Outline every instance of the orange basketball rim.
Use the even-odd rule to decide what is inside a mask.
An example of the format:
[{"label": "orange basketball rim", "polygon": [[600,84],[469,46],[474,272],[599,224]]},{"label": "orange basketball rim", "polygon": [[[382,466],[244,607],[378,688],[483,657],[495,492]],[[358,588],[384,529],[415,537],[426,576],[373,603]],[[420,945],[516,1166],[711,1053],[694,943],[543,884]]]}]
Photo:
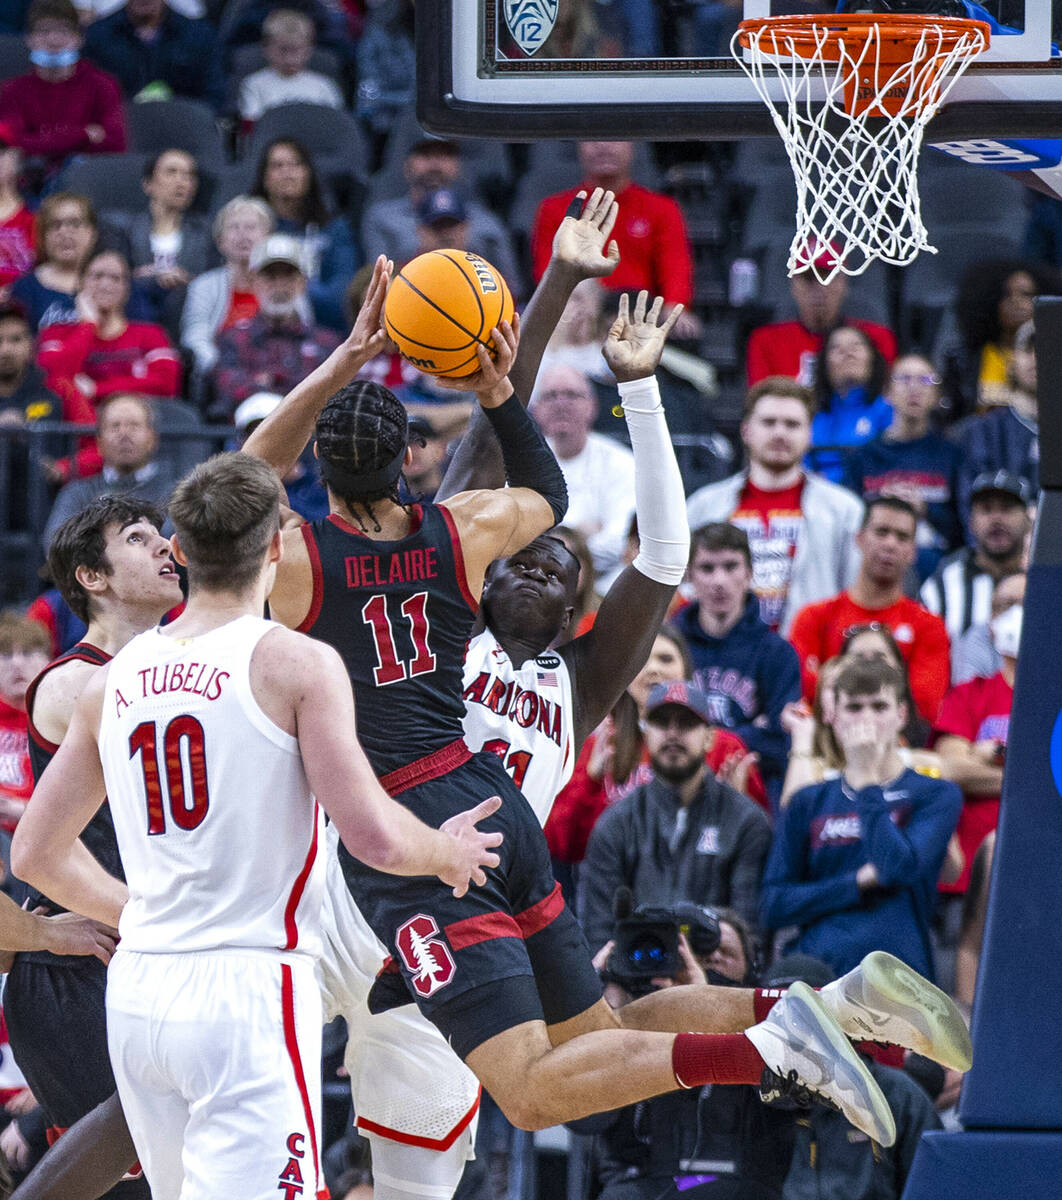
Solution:
[{"label": "orange basketball rim", "polygon": [[844,106],[849,115],[892,116],[915,113],[937,101],[941,76],[953,67],[956,55],[973,58],[990,44],[990,25],[978,20],[902,14],[865,13],[861,14],[801,15],[759,18],[741,21],[735,41],[746,49],[758,47],[759,53],[781,58],[799,58],[824,64],[850,64],[844,79]]}]

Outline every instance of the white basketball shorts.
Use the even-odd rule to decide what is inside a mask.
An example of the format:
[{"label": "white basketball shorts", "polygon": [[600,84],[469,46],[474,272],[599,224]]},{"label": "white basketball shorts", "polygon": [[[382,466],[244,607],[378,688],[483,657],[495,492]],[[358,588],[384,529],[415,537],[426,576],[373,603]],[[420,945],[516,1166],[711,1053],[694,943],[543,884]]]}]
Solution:
[{"label": "white basketball shorts", "polygon": [[364,919],[349,893],[336,852],[339,836],[330,824],[327,833],[327,879],[322,921],[323,954],[318,967],[326,1021],[342,1014],[349,1027],[345,1059],[358,1126],[362,1132],[429,1149],[446,1150],[465,1134],[471,1159],[480,1088],[475,1076],[454,1053],[438,1030],[421,1014],[414,1003],[373,1016],[367,1008],[367,995],[387,953]]},{"label": "white basketball shorts", "polygon": [[155,1200],[317,1200],[327,1194],[320,1169],[319,1130],[322,1003],[312,958],[272,951],[222,950],[191,955],[118,951],[109,966],[107,989],[107,1017],[109,1050],[123,1110]]}]

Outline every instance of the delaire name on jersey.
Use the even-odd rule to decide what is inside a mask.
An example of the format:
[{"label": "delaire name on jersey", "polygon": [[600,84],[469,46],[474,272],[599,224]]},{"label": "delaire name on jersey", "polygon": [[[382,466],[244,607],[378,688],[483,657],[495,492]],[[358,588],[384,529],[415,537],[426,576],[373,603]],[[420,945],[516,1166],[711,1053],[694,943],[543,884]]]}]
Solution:
[{"label": "delaire name on jersey", "polygon": [[428,546],[400,551],[389,554],[369,553],[346,557],[344,561],[348,588],[375,587],[436,579],[439,573],[435,547]]}]

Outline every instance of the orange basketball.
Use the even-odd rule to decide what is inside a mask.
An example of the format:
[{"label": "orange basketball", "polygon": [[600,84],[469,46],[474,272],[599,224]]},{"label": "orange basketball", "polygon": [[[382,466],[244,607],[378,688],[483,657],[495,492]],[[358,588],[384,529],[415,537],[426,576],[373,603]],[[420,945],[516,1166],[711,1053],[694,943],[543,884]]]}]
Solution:
[{"label": "orange basketball", "polygon": [[494,356],[495,350],[490,331],[502,320],[512,320],[514,309],[511,293],[502,275],[484,259],[469,251],[447,249],[425,253],[407,263],[393,279],[384,305],[385,330],[407,360],[427,374],[456,378],[466,376],[480,369],[475,347],[480,343]]}]

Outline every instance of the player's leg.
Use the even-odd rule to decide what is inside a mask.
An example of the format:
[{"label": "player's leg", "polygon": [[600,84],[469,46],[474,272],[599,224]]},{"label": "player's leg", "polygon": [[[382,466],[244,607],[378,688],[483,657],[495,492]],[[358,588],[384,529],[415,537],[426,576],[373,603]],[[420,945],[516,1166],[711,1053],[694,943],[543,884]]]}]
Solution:
[{"label": "player's leg", "polygon": [[511,1122],[521,1128],[537,1129],[639,1102],[681,1086],[760,1083],[766,1069],[774,1077],[794,1082],[840,1109],[847,1119],[884,1146],[895,1140],[895,1126],[889,1106],[866,1067],[810,987],[795,984],[766,1021],[743,1034],[672,1034],[619,1029],[590,1032],[553,1047],[544,1021],[531,1020],[493,1032],[504,1021],[495,1015],[500,1008],[517,1013],[531,1008],[525,980],[513,979],[480,987],[436,1008],[433,1018],[497,1102]]},{"label": "player's leg", "polygon": [[344,881],[336,854],[338,838],[331,825],[327,834],[328,872],[322,915],[323,952],[318,964],[326,1020],[341,1014],[347,1023],[348,1039],[344,1056],[359,1132],[371,1142],[375,1200],[450,1200],[459,1184],[467,1161],[472,1157],[480,1090],[478,1080],[451,1050],[438,1031],[412,1004],[378,1014],[369,1014],[366,998],[387,953],[356,907]]},{"label": "player's leg", "polygon": [[366,1135],[371,1145],[373,1173],[373,1200],[450,1200],[458,1187],[471,1154],[472,1132],[466,1128],[448,1149],[438,1150],[402,1143],[370,1133]]},{"label": "player's leg", "polygon": [[12,1196],[11,1200],[97,1200],[120,1181],[137,1155],[121,1105],[119,1095],[115,1093],[67,1130],[37,1164]]},{"label": "player's leg", "polygon": [[[116,1086],[108,1050],[105,999],[107,968],[96,959],[39,959],[34,955],[17,955],[5,989],[4,1008],[12,1049],[30,1087],[45,1110],[54,1135],[63,1134],[42,1164],[67,1151],[58,1149],[65,1140],[65,1131],[115,1095]],[[55,1176],[50,1165],[43,1172],[54,1180],[74,1178],[76,1191],[57,1190],[55,1194],[65,1200],[88,1197],[87,1182],[102,1183],[105,1174],[111,1174],[110,1186],[91,1192],[93,1198],[104,1195],[110,1200],[150,1200],[150,1192],[144,1178],[122,1179],[137,1160],[132,1153],[112,1175],[104,1166],[112,1149],[116,1156],[125,1150],[119,1142],[92,1159],[101,1172],[83,1180],[79,1171],[62,1167]],[[81,1145],[87,1150],[89,1144],[82,1138]]]}]

